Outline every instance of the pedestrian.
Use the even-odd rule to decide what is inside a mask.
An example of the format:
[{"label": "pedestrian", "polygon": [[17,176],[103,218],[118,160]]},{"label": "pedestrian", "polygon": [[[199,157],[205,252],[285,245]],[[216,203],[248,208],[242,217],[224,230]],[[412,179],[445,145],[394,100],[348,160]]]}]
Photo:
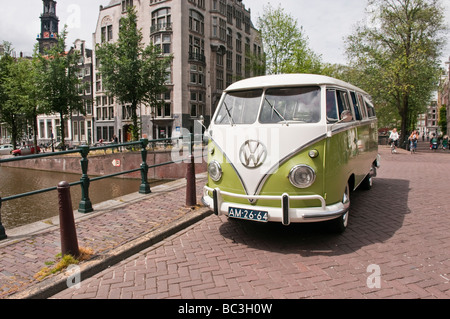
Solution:
[{"label": "pedestrian", "polygon": [[417,131],[413,131],[410,136],[409,138],[410,144],[410,149],[411,153],[415,153],[417,148],[418,135]]},{"label": "pedestrian", "polygon": [[[116,135],[114,134],[112,139],[112,143],[114,144],[118,144],[118,139]],[[112,153],[114,153],[114,148],[112,148]],[[119,150],[118,146],[117,148],[116,148],[118,152]]]},{"label": "pedestrian", "polygon": [[391,153],[397,153],[396,149],[398,146],[399,135],[396,128],[394,128],[390,134],[389,141],[389,142],[391,146]]},{"label": "pedestrian", "polygon": [[438,148],[438,138],[434,132],[432,135],[432,137],[430,141],[430,150],[435,150],[435,152]]},{"label": "pedestrian", "polygon": [[443,139],[443,150],[447,149],[448,145],[448,141],[449,139],[448,135],[445,135]]}]

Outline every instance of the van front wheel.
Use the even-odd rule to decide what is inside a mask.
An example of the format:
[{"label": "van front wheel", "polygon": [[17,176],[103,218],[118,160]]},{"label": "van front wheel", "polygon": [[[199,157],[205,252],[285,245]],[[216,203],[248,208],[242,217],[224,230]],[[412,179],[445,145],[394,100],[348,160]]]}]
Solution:
[{"label": "van front wheel", "polygon": [[330,222],[333,231],[337,233],[343,233],[346,229],[347,228],[350,209],[350,189],[348,183],[347,185],[344,192],[342,202],[344,205],[348,207],[345,213],[338,218],[331,221]]}]

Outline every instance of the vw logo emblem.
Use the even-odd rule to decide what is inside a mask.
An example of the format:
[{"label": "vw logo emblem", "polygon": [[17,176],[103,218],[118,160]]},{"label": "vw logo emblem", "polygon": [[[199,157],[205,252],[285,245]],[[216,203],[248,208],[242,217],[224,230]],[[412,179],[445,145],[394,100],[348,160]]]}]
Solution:
[{"label": "vw logo emblem", "polygon": [[247,140],[241,147],[239,155],[240,156],[240,160],[243,165],[248,168],[257,168],[263,164],[267,157],[267,150],[265,146],[261,142],[253,140]]}]

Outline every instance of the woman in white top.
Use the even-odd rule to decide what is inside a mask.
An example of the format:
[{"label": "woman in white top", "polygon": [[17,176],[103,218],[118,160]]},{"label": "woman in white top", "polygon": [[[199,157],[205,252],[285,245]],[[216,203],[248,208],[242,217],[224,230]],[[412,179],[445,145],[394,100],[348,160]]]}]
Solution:
[{"label": "woman in white top", "polygon": [[394,128],[390,135],[389,140],[390,138],[391,147],[391,151],[392,153],[396,153],[397,152],[396,149],[398,146],[399,135],[396,128]]}]

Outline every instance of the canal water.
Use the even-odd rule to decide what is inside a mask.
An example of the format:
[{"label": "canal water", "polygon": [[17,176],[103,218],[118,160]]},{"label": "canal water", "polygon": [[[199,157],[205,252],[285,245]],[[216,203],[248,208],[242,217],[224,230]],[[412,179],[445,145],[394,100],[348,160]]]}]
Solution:
[{"label": "canal water", "polygon": [[[0,211],[2,223],[6,230],[50,218],[59,215],[58,198],[57,190],[11,200],[2,203],[1,211]],[[70,183],[80,181],[81,174],[75,174],[56,172],[41,171],[16,168],[0,167],[0,196],[4,198],[10,196],[46,188],[57,186],[59,182],[66,181]],[[90,182],[89,192],[89,196],[93,205],[108,200],[135,192],[139,192],[140,179],[110,178]],[[81,185],[71,186],[72,209],[77,210],[81,199]],[[149,181],[151,187],[161,183],[161,181]]]}]

